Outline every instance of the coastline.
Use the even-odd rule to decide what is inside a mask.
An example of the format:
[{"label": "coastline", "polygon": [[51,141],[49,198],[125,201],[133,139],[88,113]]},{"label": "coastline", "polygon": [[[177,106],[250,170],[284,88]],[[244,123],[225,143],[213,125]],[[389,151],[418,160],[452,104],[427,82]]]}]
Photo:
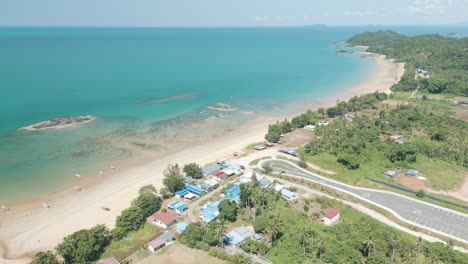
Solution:
[{"label": "coastline", "polygon": [[[115,219],[121,211],[129,206],[132,199],[136,197],[139,187],[148,184],[153,184],[159,189],[162,185],[162,173],[167,166],[172,163],[184,164],[191,162],[196,162],[202,165],[217,160],[232,158],[232,154],[241,150],[247,145],[253,142],[262,141],[269,123],[279,120],[275,117],[259,117],[231,132],[208,141],[196,144],[188,148],[178,150],[171,154],[156,159],[147,157],[119,168],[115,172],[89,181],[80,193],[69,189],[46,198],[15,206],[12,210],[6,213],[0,213],[0,261],[2,261],[2,246],[6,257],[10,259],[19,258],[15,260],[7,260],[3,263],[28,263],[30,253],[53,248],[61,241],[63,237],[80,229],[89,228],[97,224],[105,224],[111,228],[114,224]],[[377,91],[382,92],[389,92],[391,86],[399,80],[404,70],[403,64],[390,61],[380,55],[366,58],[372,60],[374,64],[368,78],[361,83],[344,88],[339,97],[335,95],[330,95],[311,105],[307,104],[299,112],[310,108],[314,109],[334,105],[337,99],[342,100],[347,100],[353,96]],[[52,206],[48,209],[41,207],[41,202],[46,202]],[[99,208],[103,206],[112,208],[111,212],[105,212]],[[298,113],[290,113],[281,118],[290,118]]]}]

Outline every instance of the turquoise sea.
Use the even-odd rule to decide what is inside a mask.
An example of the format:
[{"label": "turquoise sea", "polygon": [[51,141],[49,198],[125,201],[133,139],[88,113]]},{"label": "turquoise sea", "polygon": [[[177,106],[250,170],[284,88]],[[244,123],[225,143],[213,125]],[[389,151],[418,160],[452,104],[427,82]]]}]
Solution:
[{"label": "turquoise sea", "polygon": [[[328,27],[302,27],[298,28],[0,28],[0,204],[32,198],[54,192],[79,181],[74,174],[92,177],[98,169],[106,168],[135,155],[135,148],[158,151],[164,149],[164,140],[174,139],[173,134],[188,141],[191,136],[202,137],[209,127],[181,129],[220,114],[205,108],[219,102],[227,103],[239,109],[235,113],[222,117],[234,126],[247,121],[258,115],[284,111],[284,106],[300,102],[316,100],[330,94],[339,94],[340,90],[367,78],[371,65],[370,61],[354,56],[337,55],[332,43],[344,41],[354,34],[376,28]],[[52,118],[93,114],[99,118],[95,122],[72,128],[19,133],[18,128]],[[404,34],[461,32],[467,30],[406,27],[397,29]],[[252,112],[252,115],[243,115],[239,112]],[[125,146],[118,144],[127,141]]]}]

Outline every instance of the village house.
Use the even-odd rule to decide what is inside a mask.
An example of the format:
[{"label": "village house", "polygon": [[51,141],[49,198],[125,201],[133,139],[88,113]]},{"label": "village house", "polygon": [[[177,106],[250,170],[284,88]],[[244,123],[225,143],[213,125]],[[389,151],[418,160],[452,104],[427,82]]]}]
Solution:
[{"label": "village house", "polygon": [[174,210],[177,214],[181,214],[184,211],[188,209],[188,208],[183,202],[179,201],[174,201],[168,205],[168,209]]},{"label": "village house", "polygon": [[406,176],[417,177],[419,173],[418,171],[413,169],[409,169],[405,174]]},{"label": "village house", "polygon": [[384,175],[384,176],[392,178],[394,178],[398,176],[397,172],[392,170],[389,170],[385,172]]},{"label": "village house", "polygon": [[325,225],[331,225],[340,219],[340,210],[337,208],[333,208],[327,211],[322,219]]},{"label": "village house", "polygon": [[[205,191],[205,190],[197,186],[193,185],[186,185],[186,188],[189,192],[199,196],[203,194]],[[187,195],[188,194],[184,195],[187,196]]]},{"label": "village house", "polygon": [[175,191],[175,196],[178,198],[182,198],[189,193],[189,190],[187,189],[184,189],[180,190],[176,192]]},{"label": "village house", "polygon": [[215,173],[214,178],[219,181],[221,181],[225,180],[228,176],[224,171],[217,171],[219,172]]},{"label": "village house", "polygon": [[111,258],[102,259],[97,262],[96,264],[120,264],[115,258],[111,257]]},{"label": "village house", "polygon": [[218,206],[221,201],[225,199],[218,199],[218,200],[211,202],[206,205],[204,209],[200,210],[199,215],[205,224],[207,224],[216,219],[217,219],[218,216],[220,212]]},{"label": "village house", "polygon": [[224,235],[224,241],[229,244],[232,245],[238,245],[243,242],[243,241],[252,237],[256,234],[253,230],[253,227],[241,226],[238,227],[234,228],[233,230],[228,233]]},{"label": "village house", "polygon": [[244,168],[243,166],[236,162],[229,160],[227,160],[223,162],[225,169],[228,169],[234,171],[234,174],[237,175],[243,172]]},{"label": "village house", "polygon": [[236,203],[237,204],[239,204],[240,200],[240,195],[241,191],[239,187],[235,186],[233,186],[226,189],[225,193],[224,198],[228,199]]},{"label": "village house", "polygon": [[272,181],[268,178],[264,176],[263,176],[259,179],[258,175],[257,177],[259,185],[263,188],[265,188],[271,185]]},{"label": "village house", "polygon": [[293,192],[285,188],[282,188],[280,192],[281,196],[289,201],[293,201],[299,198],[298,194],[295,192]]},{"label": "village house", "polygon": [[176,222],[176,218],[171,214],[166,212],[160,212],[162,211],[158,212],[149,217],[150,222],[153,224],[157,225],[166,229]]},{"label": "village house", "polygon": [[196,196],[196,195],[190,192],[184,196],[184,199],[191,201],[192,200],[197,197]]},{"label": "village house", "polygon": [[176,232],[180,234],[184,232],[182,231],[185,231],[186,227],[187,229],[188,224],[183,222],[180,222],[176,224],[175,228]]},{"label": "village house", "polygon": [[214,189],[217,187],[218,187],[218,183],[215,179],[211,178],[212,179],[206,179],[200,182],[199,185],[202,188],[207,191]]},{"label": "village house", "polygon": [[164,232],[162,235],[155,239],[147,243],[148,246],[148,250],[153,253],[172,243],[173,243],[173,236],[168,232]]},{"label": "village house", "polygon": [[202,167],[202,171],[205,177],[213,174],[219,171],[223,168],[220,164],[216,163],[213,163],[208,165],[203,168]]}]

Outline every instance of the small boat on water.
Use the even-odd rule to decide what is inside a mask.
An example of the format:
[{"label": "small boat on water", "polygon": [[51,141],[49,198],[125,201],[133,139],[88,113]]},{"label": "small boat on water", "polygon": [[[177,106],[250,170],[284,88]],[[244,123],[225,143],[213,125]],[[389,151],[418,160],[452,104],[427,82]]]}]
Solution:
[{"label": "small boat on water", "polygon": [[50,205],[46,203],[41,203],[42,206],[46,208],[50,208]]},{"label": "small boat on water", "polygon": [[105,211],[111,211],[111,209],[110,208],[101,206],[101,209]]},{"label": "small boat on water", "polygon": [[75,174],[75,176],[81,178],[81,175],[79,174]]}]

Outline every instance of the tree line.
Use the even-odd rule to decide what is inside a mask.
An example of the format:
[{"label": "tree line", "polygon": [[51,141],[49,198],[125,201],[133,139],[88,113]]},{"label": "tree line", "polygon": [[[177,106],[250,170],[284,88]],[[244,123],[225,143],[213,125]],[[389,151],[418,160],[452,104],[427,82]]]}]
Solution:
[{"label": "tree line", "polygon": [[[64,238],[62,242],[57,246],[55,252],[49,251],[37,253],[32,263],[37,264],[81,263],[95,263],[100,257],[112,240],[120,240],[125,238],[128,233],[141,229],[145,223],[147,218],[160,209],[164,198],[172,197],[175,192],[185,187],[184,174],[195,179],[200,179],[204,177],[201,167],[195,163],[185,164],[182,169],[178,164],[170,165],[164,172],[163,186],[159,193],[153,185],[144,186],[139,190],[137,198],[132,201],[130,207],[122,211],[116,220],[115,228],[111,230],[103,225],[97,225],[93,228],[80,230]],[[223,214],[226,215],[226,219],[231,219],[236,213],[231,204],[223,205]],[[59,261],[59,257],[64,261]]]},{"label": "tree line", "polygon": [[[428,35],[422,35],[410,37],[402,35],[392,31],[378,31],[374,32],[367,32],[356,35],[350,38],[347,42],[352,45],[362,45],[369,46],[367,51],[385,55],[390,58],[406,63],[405,72],[399,83],[393,86],[391,90],[398,91],[410,91],[415,90],[417,86],[422,90],[435,94],[446,93],[465,96],[468,96],[468,80],[466,77],[468,73],[468,38],[455,38],[432,34]],[[422,68],[429,73],[430,78],[415,78],[415,73],[417,68]]]}]

